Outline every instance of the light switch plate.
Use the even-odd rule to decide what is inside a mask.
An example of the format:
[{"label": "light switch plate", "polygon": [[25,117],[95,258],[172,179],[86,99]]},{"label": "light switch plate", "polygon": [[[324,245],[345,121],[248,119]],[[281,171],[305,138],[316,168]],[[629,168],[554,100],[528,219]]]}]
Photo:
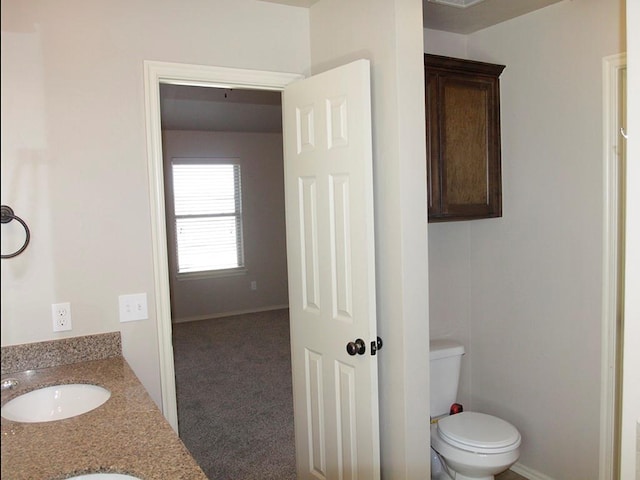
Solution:
[{"label": "light switch plate", "polygon": [[119,296],[119,304],[120,322],[126,322],[148,319],[147,296],[146,292],[137,294],[123,295]]}]

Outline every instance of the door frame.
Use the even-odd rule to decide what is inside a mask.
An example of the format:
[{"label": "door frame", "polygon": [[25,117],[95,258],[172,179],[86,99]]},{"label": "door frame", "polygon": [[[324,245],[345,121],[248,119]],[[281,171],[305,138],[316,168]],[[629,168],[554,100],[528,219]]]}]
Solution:
[{"label": "door frame", "polygon": [[178,433],[178,424],[174,361],[173,356],[170,293],[164,190],[164,173],[162,143],[160,95],[160,84],[169,84],[190,86],[282,91],[289,84],[305,77],[300,74],[199,65],[151,61],[144,61],[145,116],[146,122],[148,174],[151,217],[152,252],[156,317],[162,410],[163,414],[174,430]]},{"label": "door frame", "polygon": [[621,296],[624,288],[620,258],[624,253],[624,246],[620,244],[624,228],[621,214],[624,207],[624,167],[619,159],[618,148],[621,136],[620,127],[621,100],[620,83],[622,71],[626,69],[626,53],[604,57],[603,62],[603,251],[602,265],[603,269],[602,316],[601,391],[599,480],[614,480],[620,467],[620,407],[621,381],[620,374],[622,366],[621,347]]}]

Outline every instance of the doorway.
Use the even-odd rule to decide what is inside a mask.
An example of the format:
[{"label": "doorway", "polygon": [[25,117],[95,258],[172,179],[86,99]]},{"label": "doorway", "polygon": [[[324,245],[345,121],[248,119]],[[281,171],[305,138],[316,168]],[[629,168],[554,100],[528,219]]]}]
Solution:
[{"label": "doorway", "polygon": [[208,67],[160,62],[146,61],[144,65],[145,87],[145,112],[147,121],[147,145],[152,233],[152,252],[155,275],[155,305],[158,335],[160,382],[163,414],[174,430],[178,432],[178,426],[175,375],[173,356],[170,295],[166,223],[164,195],[164,174],[162,148],[160,96],[160,84],[165,84],[218,87],[223,88],[243,88],[282,91],[288,84],[303,77],[297,74],[234,69],[221,67]]},{"label": "doorway", "polygon": [[[160,89],[165,187],[165,203],[170,280],[173,348],[180,438],[209,478],[278,479],[295,479],[295,452],[286,257],[281,93],[276,91],[237,89],[161,84]],[[228,203],[219,194],[226,190],[212,174],[229,163],[236,167],[232,205],[237,219],[231,225],[223,218],[220,202]],[[219,249],[201,251],[202,228]],[[185,176],[185,170],[197,172],[194,176]],[[238,230],[229,239],[224,232]]]},{"label": "doorway", "polygon": [[167,240],[167,227],[164,195],[165,191],[160,94],[160,85],[178,85],[192,87],[216,87],[230,91],[234,89],[244,89],[267,90],[278,92],[293,81],[303,77],[299,75],[229,69],[225,68],[183,65],[158,62],[145,62],[145,102],[147,122],[148,156],[152,219],[152,240],[155,277],[156,306],[162,401],[162,409],[165,416],[176,432],[178,431],[178,419],[175,374],[175,364],[173,354],[170,273]]}]

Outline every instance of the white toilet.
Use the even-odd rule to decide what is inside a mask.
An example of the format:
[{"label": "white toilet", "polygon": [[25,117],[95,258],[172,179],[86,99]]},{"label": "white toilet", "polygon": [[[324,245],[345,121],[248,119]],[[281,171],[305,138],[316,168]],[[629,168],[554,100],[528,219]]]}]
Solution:
[{"label": "white toilet", "polygon": [[466,411],[449,416],[450,408],[456,401],[462,356],[464,352],[464,346],[454,341],[442,339],[430,341],[430,376],[431,456],[432,479],[443,480],[493,480],[495,475],[507,469],[516,462],[520,454],[521,436],[515,427],[502,419],[486,414]]}]

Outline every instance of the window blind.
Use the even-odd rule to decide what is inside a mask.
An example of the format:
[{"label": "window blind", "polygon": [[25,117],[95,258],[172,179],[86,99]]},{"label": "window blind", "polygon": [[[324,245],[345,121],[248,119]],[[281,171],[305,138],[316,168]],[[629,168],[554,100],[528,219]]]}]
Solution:
[{"label": "window blind", "polygon": [[188,163],[172,163],[178,273],[186,273],[238,268],[243,266],[243,257],[241,203],[240,166],[236,164]]}]

